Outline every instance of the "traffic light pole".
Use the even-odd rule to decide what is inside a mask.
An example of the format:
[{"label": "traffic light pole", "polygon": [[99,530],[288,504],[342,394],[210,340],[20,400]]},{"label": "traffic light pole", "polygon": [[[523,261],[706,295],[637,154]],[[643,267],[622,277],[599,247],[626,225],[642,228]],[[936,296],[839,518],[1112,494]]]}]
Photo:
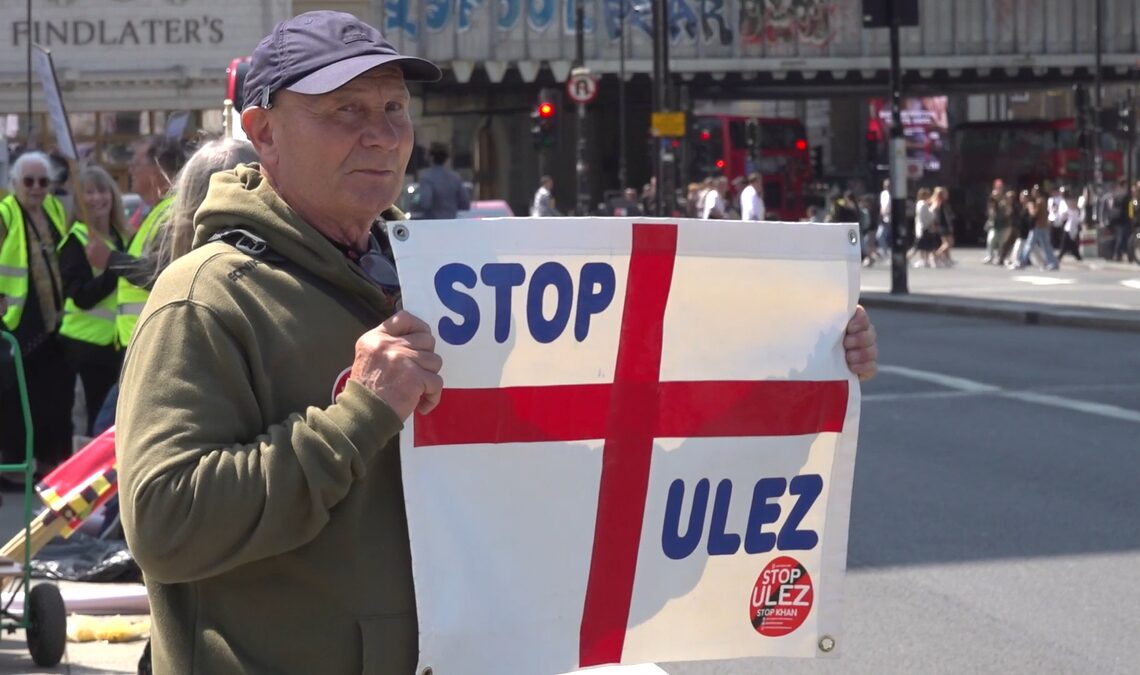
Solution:
[{"label": "traffic light pole", "polygon": [[1102,122],[1101,124],[1102,100],[1103,5],[1103,0],[1095,0],[1095,18],[1094,23],[1095,51],[1094,95],[1093,136],[1093,161],[1094,207],[1092,212],[1094,224],[1100,222],[1100,209],[1103,181]]},{"label": "traffic light pole", "polygon": [[1132,87],[1126,91],[1125,113],[1122,117],[1121,121],[1126,138],[1126,172],[1129,195],[1129,199],[1131,199],[1131,194],[1134,184],[1134,159],[1135,119],[1133,93]]},{"label": "traffic light pole", "polygon": [[619,17],[620,40],[619,45],[619,87],[618,91],[619,101],[619,165],[618,170],[619,188],[623,190],[629,186],[627,172],[627,134],[626,111],[626,89],[627,85],[626,76],[626,14],[629,8],[623,7]]},{"label": "traffic light pole", "polygon": [[907,189],[905,137],[901,117],[902,81],[900,58],[899,33],[899,17],[896,11],[896,0],[887,0],[887,7],[890,36],[890,75],[892,124],[890,133],[891,249],[891,294],[908,294],[906,250],[907,237],[906,206]]},{"label": "traffic light pole", "polygon": [[[577,180],[576,209],[576,214],[580,216],[590,215],[590,200],[588,180],[588,169],[586,155],[586,105],[579,102],[576,107],[576,171]],[[575,0],[576,48],[575,67],[579,68],[584,67],[584,0]]]},{"label": "traffic light pole", "polygon": [[[653,0],[652,26],[653,30],[653,109],[657,112],[664,112],[672,109],[669,93],[669,44],[667,2],[663,0]],[[655,202],[656,216],[667,217],[672,214],[673,189],[673,155],[666,139],[655,137],[653,141],[656,183]]]}]

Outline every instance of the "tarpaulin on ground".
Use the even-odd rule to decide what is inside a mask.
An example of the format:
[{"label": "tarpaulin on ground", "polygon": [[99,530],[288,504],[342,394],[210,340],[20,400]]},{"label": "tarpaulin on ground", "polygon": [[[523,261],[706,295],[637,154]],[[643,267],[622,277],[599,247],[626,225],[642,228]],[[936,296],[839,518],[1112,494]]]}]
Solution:
[{"label": "tarpaulin on ground", "polygon": [[427,321],[437,338],[446,386],[439,407],[427,416],[416,416],[400,438],[420,626],[421,665],[440,673],[544,675],[604,664],[778,656],[832,656],[843,643],[840,622],[850,499],[859,415],[859,387],[845,365],[842,338],[858,294],[859,245],[852,225],[544,218],[471,221],[415,221],[390,226],[407,309]]}]

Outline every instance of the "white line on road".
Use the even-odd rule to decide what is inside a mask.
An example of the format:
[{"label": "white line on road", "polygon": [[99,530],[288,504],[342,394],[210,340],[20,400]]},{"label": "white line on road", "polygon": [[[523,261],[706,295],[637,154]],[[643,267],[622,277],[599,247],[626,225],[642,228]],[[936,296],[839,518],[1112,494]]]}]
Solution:
[{"label": "white line on road", "polygon": [[1119,282],[1123,286],[1135,289],[1140,290],[1140,279],[1130,279]]},{"label": "white line on road", "polygon": [[[1115,419],[1140,423],[1140,412],[1116,406],[1094,402],[1084,401],[1031,391],[1008,390],[997,386],[938,373],[896,366],[880,365],[880,372],[935,384],[964,393],[975,394],[991,394],[1019,401],[1058,408]],[[887,395],[880,399],[869,396],[864,398],[870,402],[877,400],[886,400]],[[906,398],[917,398],[917,394],[907,394]]]},{"label": "white line on road", "polygon": [[1037,286],[1044,286],[1067,285],[1076,283],[1076,279],[1025,275],[1014,276],[1013,279],[1020,282],[1031,284]]},{"label": "white line on road", "polygon": [[928,382],[956,390],[973,393],[990,393],[1002,391],[1000,387],[933,372],[913,369],[897,366],[882,365],[878,368],[880,372],[898,375],[912,379]]}]

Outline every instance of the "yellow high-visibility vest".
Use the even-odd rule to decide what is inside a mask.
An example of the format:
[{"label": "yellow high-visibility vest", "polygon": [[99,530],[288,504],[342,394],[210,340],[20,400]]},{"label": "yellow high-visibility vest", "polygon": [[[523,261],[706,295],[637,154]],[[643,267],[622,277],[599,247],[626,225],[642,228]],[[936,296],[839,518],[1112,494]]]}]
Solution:
[{"label": "yellow high-visibility vest", "polygon": [[[117,343],[120,348],[126,348],[145,304],[149,296],[149,291],[133,284],[121,275],[118,280],[116,295],[117,313],[115,322]],[[146,246],[158,231],[158,226],[165,218],[166,213],[172,205],[173,197],[171,196],[163,199],[154,206],[130,241],[127,253],[136,258],[141,258]]]},{"label": "yellow high-visibility vest", "polygon": [[[8,330],[15,330],[20,324],[29,289],[27,237],[22,210],[13,193],[0,201],[0,218],[3,222],[6,233],[3,244],[0,248],[0,295],[6,296],[8,307],[3,316],[3,321]],[[49,195],[44,199],[43,207],[50,221],[60,234],[61,238],[66,234],[66,219],[64,206],[58,198]]]},{"label": "yellow high-visibility vest", "polygon": [[[89,309],[80,309],[70,296],[65,300],[64,313],[60,333],[65,337],[99,346],[111,346],[115,343],[117,310],[117,292],[113,291]],[[76,222],[60,245],[61,249],[68,239],[73,237],[85,247],[89,239],[89,231],[84,223]],[[109,244],[113,249],[115,244]]]}]

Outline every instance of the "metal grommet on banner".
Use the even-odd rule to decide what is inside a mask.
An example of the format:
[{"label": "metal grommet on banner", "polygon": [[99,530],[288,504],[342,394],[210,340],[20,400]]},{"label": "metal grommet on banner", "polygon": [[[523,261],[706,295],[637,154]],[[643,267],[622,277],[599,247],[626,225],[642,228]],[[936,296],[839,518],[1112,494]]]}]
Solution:
[{"label": "metal grommet on banner", "polygon": [[423,668],[420,674],[421,675],[433,675],[433,668],[429,666]]},{"label": "metal grommet on banner", "polygon": [[851,229],[848,234],[849,238],[849,242],[854,245],[858,243],[858,235],[855,229]]},{"label": "metal grommet on banner", "polygon": [[[409,237],[409,230],[404,224],[397,224],[392,227],[392,236],[399,241],[406,241]],[[425,672],[420,675],[431,675],[430,669],[425,669]]]},{"label": "metal grommet on banner", "polygon": [[833,651],[836,645],[834,638],[824,635],[826,636],[821,637],[818,644],[820,650],[825,653]]}]

